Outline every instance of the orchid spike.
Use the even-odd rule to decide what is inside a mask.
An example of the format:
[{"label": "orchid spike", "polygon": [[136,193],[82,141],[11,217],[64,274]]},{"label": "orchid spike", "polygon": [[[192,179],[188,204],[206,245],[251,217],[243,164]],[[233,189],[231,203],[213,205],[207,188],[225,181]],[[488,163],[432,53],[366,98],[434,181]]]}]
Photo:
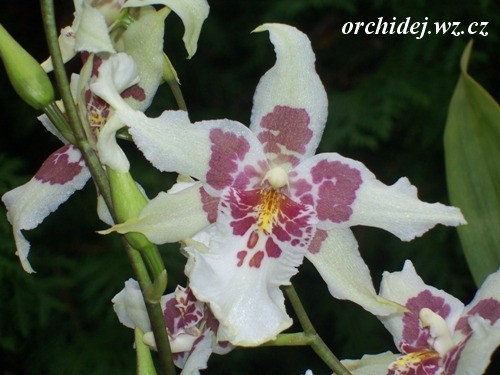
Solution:
[{"label": "orchid spike", "polygon": [[250,128],[238,122],[225,119],[191,123],[185,111],[166,111],[158,118],[152,119],[133,109],[116,94],[116,87],[100,79],[90,88],[112,106],[120,120],[127,126],[136,144],[153,165],[163,171],[173,171],[199,180],[180,192],[161,193],[147,205],[138,217],[111,229],[123,233],[136,231],[145,234],[152,242],[161,243],[184,240],[213,225],[207,246],[189,247],[190,259],[186,272],[190,279],[190,287],[197,299],[209,303],[212,311],[220,322],[219,337],[236,345],[253,346],[275,338],[277,334],[293,324],[285,310],[283,294],[278,287],[288,284],[305,257],[311,260],[327,283],[333,296],[354,301],[373,313],[387,315],[403,308],[376,295],[368,269],[359,253],[356,241],[348,228],[354,225],[371,225],[387,230],[405,241],[421,235],[436,224],[457,225],[465,223],[458,208],[418,201],[416,188],[405,178],[390,186],[384,185],[361,163],[333,153],[314,155],[327,119],[327,95],[314,67],[315,58],[308,36],[291,26],[280,24],[264,24],[255,31],[268,31],[277,55],[276,64],[261,78],[255,93]]}]

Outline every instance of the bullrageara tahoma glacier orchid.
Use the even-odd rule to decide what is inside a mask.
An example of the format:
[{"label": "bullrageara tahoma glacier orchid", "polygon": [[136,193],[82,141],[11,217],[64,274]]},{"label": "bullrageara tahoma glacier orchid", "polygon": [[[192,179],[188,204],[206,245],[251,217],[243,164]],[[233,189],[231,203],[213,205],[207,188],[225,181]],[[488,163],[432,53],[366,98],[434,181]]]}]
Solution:
[{"label": "bullrageara tahoma glacier orchid", "polygon": [[[210,230],[208,246],[187,247],[190,257],[186,270],[192,291],[198,300],[207,302],[220,323],[218,337],[235,345],[254,346],[274,338],[293,323],[285,311],[284,297],[279,287],[288,284],[305,256],[316,266],[334,297],[352,300],[376,315],[388,315],[399,307],[376,295],[367,266],[359,254],[357,243],[349,227],[356,225],[366,225],[382,228],[407,241],[421,235],[436,224],[457,225],[466,223],[458,208],[421,202],[417,197],[417,189],[404,177],[390,187],[382,183],[361,163],[333,153],[315,154],[327,119],[327,95],[314,67],[315,57],[308,36],[291,26],[280,24],[264,24],[254,31],[268,31],[277,56],[276,64],[261,79],[256,90],[249,128],[238,122],[225,119],[202,121],[192,124],[185,111],[165,111],[159,118],[149,118],[140,111],[132,109],[119,95],[111,79],[97,80],[90,88],[113,107],[116,116],[127,126],[136,144],[150,162],[159,169],[193,177],[196,181],[183,190],[160,194],[147,205],[138,217],[111,228],[121,233],[140,232],[157,244],[188,239],[203,230]],[[115,56],[125,66],[134,62],[121,54]]]}]

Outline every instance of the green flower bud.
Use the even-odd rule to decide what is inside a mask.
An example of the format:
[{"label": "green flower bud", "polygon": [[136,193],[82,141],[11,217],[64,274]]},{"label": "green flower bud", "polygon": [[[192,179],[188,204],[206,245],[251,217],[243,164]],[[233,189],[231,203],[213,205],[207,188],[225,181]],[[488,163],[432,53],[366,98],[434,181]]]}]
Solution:
[{"label": "green flower bud", "polygon": [[17,93],[23,100],[36,109],[42,109],[54,101],[54,90],[50,80],[46,73],[35,59],[14,40],[0,23],[0,57],[4,64],[11,83]]},{"label": "green flower bud", "polygon": [[[139,215],[142,210],[147,203],[146,199],[129,173],[121,173],[110,168],[108,168],[108,172],[114,209],[118,222],[124,222]],[[124,236],[132,246],[138,250],[146,250],[152,245],[142,233],[128,233]]]}]

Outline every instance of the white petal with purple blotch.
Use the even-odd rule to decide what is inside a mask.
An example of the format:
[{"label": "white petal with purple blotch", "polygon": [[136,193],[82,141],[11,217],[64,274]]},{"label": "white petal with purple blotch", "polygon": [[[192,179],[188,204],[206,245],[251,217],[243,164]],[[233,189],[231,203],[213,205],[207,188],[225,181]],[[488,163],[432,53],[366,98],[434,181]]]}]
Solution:
[{"label": "white petal with purple blotch", "polygon": [[105,100],[111,105],[115,102],[124,103],[123,99],[120,95],[124,90],[136,84],[140,81],[139,73],[136,65],[133,59],[125,53],[117,53],[102,62],[98,69],[98,77],[90,86],[91,90]]},{"label": "white petal with purple blotch", "polygon": [[185,31],[183,39],[188,54],[188,58],[191,58],[195,53],[197,49],[197,44],[203,22],[208,17],[209,11],[209,6],[206,0],[192,0],[188,1],[182,0],[128,0],[124,7],[140,7],[146,5],[162,4],[173,10],[181,19],[184,25]]},{"label": "white petal with purple blotch", "polygon": [[349,229],[335,229],[327,232],[318,230],[309,248],[306,258],[311,261],[327,284],[330,292],[335,298],[351,300],[373,314],[382,316],[405,310],[400,306],[378,296],[374,288],[368,267],[364,262],[359,252],[357,242],[352,233]]},{"label": "white petal with purple blotch", "polygon": [[[226,251],[239,245],[244,246],[246,241],[243,237],[237,244],[234,237],[219,240],[212,238],[211,253],[200,254],[193,248],[185,248],[191,254],[188,267],[191,288],[198,299],[209,303],[212,311],[220,323],[218,335],[220,341],[230,341],[233,345],[250,346],[255,346],[275,338],[282,331],[291,326],[292,321],[285,311],[284,298],[279,288],[280,282],[274,281],[273,271],[275,260],[265,257],[258,268],[247,266],[243,268],[237,267],[236,251]],[[230,260],[226,259],[227,253],[231,256]]]},{"label": "white petal with purple blotch", "polygon": [[30,247],[29,243],[22,234],[21,230],[28,230],[36,228],[48,215],[54,211],[76,191],[82,188],[91,176],[78,149],[70,145],[66,145],[56,151],[46,160],[33,178],[25,184],[14,189],[4,194],[2,200],[7,208],[7,218],[13,227],[17,250],[17,254],[25,271],[30,273],[35,272],[27,259]]},{"label": "white petal with purple blotch", "polygon": [[470,337],[459,355],[456,371],[454,375],[460,375],[483,374],[491,361],[491,357],[495,351],[500,345],[500,319],[493,326],[491,322],[478,316],[469,317],[469,324],[472,330],[472,336]]},{"label": "white petal with purple blotch", "polygon": [[169,193],[161,192],[145,206],[138,217],[116,225],[109,230],[100,233],[107,233],[114,230],[119,233],[138,232],[143,234],[152,242],[158,244],[169,243],[179,241],[190,237],[209,225],[207,213],[204,209],[204,204],[201,193],[201,182],[196,184],[177,193]]},{"label": "white petal with purple blotch", "polygon": [[384,272],[381,284],[380,291],[381,296],[404,306],[410,311],[404,314],[396,314],[386,317],[379,317],[383,324],[393,336],[395,344],[399,347],[399,344],[403,342],[413,346],[427,346],[428,333],[423,333],[420,322],[419,314],[421,309],[428,308],[443,318],[447,326],[449,332],[453,333],[456,325],[463,311],[464,307],[462,302],[444,291],[425,284],[416,272],[411,261],[407,260],[404,265],[403,270],[399,272]]},{"label": "white petal with purple blotch", "polygon": [[241,188],[258,187],[267,168],[261,145],[250,130],[240,123],[229,120],[220,120],[204,121],[193,124],[190,123],[187,113],[183,111],[165,111],[160,117],[153,119],[148,118],[141,112],[132,110],[128,106],[121,104],[116,111],[122,122],[130,127],[129,131],[138,147],[152,164],[161,171],[172,171],[198,179],[207,183],[205,187],[211,195],[216,196],[220,194],[225,187],[235,185]]},{"label": "white petal with purple blotch", "polygon": [[113,308],[120,322],[127,327],[133,329],[139,327],[143,332],[147,332],[151,331],[151,326],[146,307],[140,287],[137,281],[133,279],[130,279],[125,282],[125,287],[116,295],[115,295],[111,301],[113,304]]},{"label": "white petal with purple blotch", "polygon": [[[299,213],[293,218],[288,218],[285,213],[281,218],[282,222],[275,223],[271,233],[267,234],[255,225],[256,219],[249,213],[245,213],[241,205],[248,199],[248,192],[239,192],[229,189],[221,200],[215,234],[211,237],[208,252],[200,253],[195,248],[185,247],[190,255],[186,271],[190,279],[190,286],[197,299],[209,303],[212,311],[221,324],[218,333],[219,341],[230,341],[233,345],[254,346],[275,338],[277,334],[291,325],[292,321],[286,314],[283,295],[279,285],[288,285],[290,279],[297,271],[306,250],[305,244],[309,241],[295,240],[292,233],[304,232],[304,238],[313,234],[311,228],[313,218],[307,207],[294,207],[289,210]],[[310,223],[296,228],[289,227],[289,232],[284,231],[283,227],[301,217]],[[243,216],[248,218],[247,224]]]},{"label": "white petal with purple blotch", "polygon": [[206,330],[196,341],[195,345],[192,350],[188,353],[188,357],[183,366],[181,373],[181,375],[199,375],[199,370],[207,368],[207,363],[209,358],[213,351],[213,347],[215,344],[215,336],[212,331]]},{"label": "white petal with purple blotch", "polygon": [[259,27],[253,31],[269,31],[271,41],[274,45],[277,59],[276,63],[261,79],[255,92],[250,127],[257,135],[258,139],[263,143],[264,149],[273,166],[278,165],[284,165],[288,170],[291,165],[296,165],[301,160],[314,154],[322,135],[327,116],[327,98],[325,90],[314,68],[315,57],[309,40],[305,34],[293,27],[287,25],[269,23]]},{"label": "white petal with purple blotch", "polygon": [[474,298],[464,309],[464,315],[471,314],[477,314],[484,317],[488,317],[494,324],[500,317],[500,269],[489,275],[478,290]]},{"label": "white petal with purple blotch", "polygon": [[136,20],[128,27],[121,37],[116,43],[116,49],[126,53],[132,58],[137,66],[137,70],[140,77],[140,82],[121,94],[132,108],[143,111],[148,108],[162,80],[164,59],[163,46],[164,28],[166,12],[156,11],[151,7],[139,8]]},{"label": "white petal with purple blotch", "polygon": [[438,203],[431,204],[420,201],[417,196],[417,190],[406,178],[402,178],[393,185],[388,186],[377,180],[374,174],[367,169],[363,164],[335,153],[325,153],[316,155],[306,160],[296,167],[290,174],[291,193],[302,201],[312,204],[314,200],[320,222],[319,228],[326,230],[337,227],[349,227],[355,225],[373,226],[389,231],[403,240],[408,241],[424,233],[437,224],[451,225],[455,226],[466,223],[458,208],[446,206]]}]

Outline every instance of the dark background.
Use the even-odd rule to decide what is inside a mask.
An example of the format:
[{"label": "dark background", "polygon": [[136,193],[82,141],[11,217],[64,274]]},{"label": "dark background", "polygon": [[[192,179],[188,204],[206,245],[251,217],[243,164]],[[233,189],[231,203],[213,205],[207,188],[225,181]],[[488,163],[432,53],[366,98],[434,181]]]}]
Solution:
[{"label": "dark background", "polygon": [[[363,162],[387,185],[406,175],[419,190],[419,196],[423,201],[448,203],[443,158],[443,132],[449,102],[459,75],[459,58],[470,36],[426,35],[420,41],[411,35],[343,35],[340,30],[345,22],[384,20],[402,22],[409,16],[413,22],[429,17],[429,22],[459,21],[463,24],[486,21],[489,36],[476,36],[469,71],[495,98],[499,97],[498,25],[500,11],[493,1],[462,2],[421,0],[408,1],[288,0],[262,1],[210,1],[211,13],[203,28],[197,54],[189,61],[181,41],[183,30],[181,21],[173,13],[166,20],[165,49],[177,70],[192,120],[227,118],[249,123],[253,93],[259,78],[274,62],[274,52],[266,34],[249,34],[255,27],[265,22],[291,23],[309,35],[317,57],[317,70],[329,94],[329,118],[319,152],[334,151]],[[25,233],[32,245],[30,260],[37,273],[30,276],[23,272],[18,261],[4,207],[0,206],[0,374],[134,374],[133,332],[120,326],[109,302],[131,275],[131,269],[115,235],[103,237],[94,232],[105,227],[95,216],[95,188],[89,184],[36,229]],[[376,286],[383,272],[400,270],[405,259],[411,259],[424,281],[455,295],[467,304],[473,296],[475,289],[454,229],[440,226],[412,242],[404,243],[388,233],[372,228],[354,228],[363,257],[370,266]],[[395,349],[390,336],[376,319],[353,303],[333,299],[313,267],[306,261],[293,281],[317,330],[339,358],[351,358]],[[36,120],[38,113],[19,100],[10,86],[2,69],[0,73],[0,195],[30,179],[44,160],[59,144]],[[300,374],[310,367],[317,374],[330,374],[329,370],[309,348],[267,348],[234,351],[225,356],[212,355],[207,374]],[[48,56],[37,1],[3,0],[0,5],[0,22],[40,62]],[[133,163],[132,173],[152,197],[172,184],[174,177],[155,171],[130,144],[123,144]],[[169,292],[179,283],[185,283],[182,271],[184,261],[174,244],[161,247],[169,274]],[[155,116],[163,110],[177,108],[166,84],[160,91],[148,113]],[[69,1],[55,1],[61,28],[72,22],[73,3]],[[76,71],[79,63],[70,63],[70,68]]]}]

